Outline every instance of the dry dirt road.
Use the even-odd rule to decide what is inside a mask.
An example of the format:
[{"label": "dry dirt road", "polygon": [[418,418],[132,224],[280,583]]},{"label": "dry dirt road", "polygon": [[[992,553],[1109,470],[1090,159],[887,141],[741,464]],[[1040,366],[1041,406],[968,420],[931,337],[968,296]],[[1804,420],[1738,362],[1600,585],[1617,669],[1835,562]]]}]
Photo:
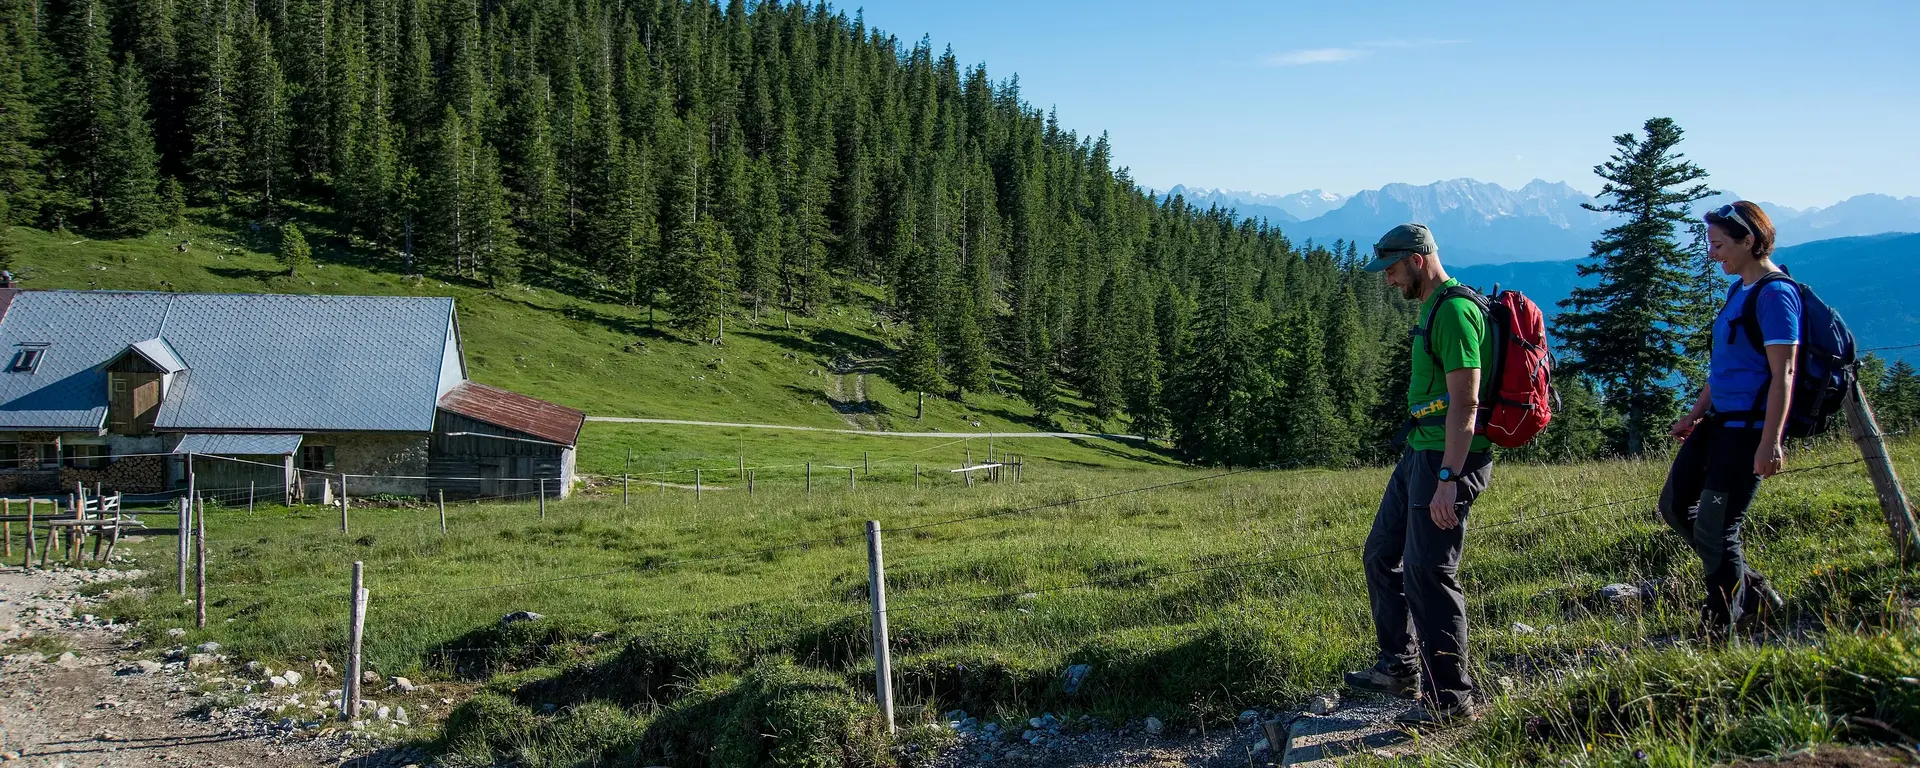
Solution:
[{"label": "dry dirt road", "polygon": [[80,588],[91,582],[125,578],[129,573],[77,570],[29,570],[7,567],[0,574],[0,657],[0,767],[70,768],[158,766],[277,768],[288,766],[401,764],[410,754],[355,755],[341,738],[297,736],[268,721],[235,713],[208,713],[207,701],[181,664],[137,663],[142,650],[122,628],[93,618],[88,609],[94,600],[80,595]]}]

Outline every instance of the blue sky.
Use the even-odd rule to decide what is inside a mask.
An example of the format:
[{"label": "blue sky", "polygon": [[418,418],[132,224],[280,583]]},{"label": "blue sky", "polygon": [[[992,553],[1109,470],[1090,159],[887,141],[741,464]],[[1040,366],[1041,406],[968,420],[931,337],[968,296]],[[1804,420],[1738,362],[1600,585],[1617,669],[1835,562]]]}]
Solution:
[{"label": "blue sky", "polygon": [[1164,189],[1177,183],[1274,193],[1313,188],[1345,193],[1393,182],[1423,183],[1466,176],[1514,187],[1537,177],[1598,191],[1592,167],[1607,158],[1614,134],[1635,130],[1648,116],[1673,116],[1689,134],[1682,150],[1708,170],[1717,188],[1793,207],[1824,206],[1863,192],[1920,196],[1920,2],[1558,2],[1157,2],[1058,0],[870,0],[843,7],[910,44],[929,33],[937,51],[950,44],[962,63],[985,62],[996,81],[1018,72],[1025,98],[1041,107],[1055,106],[1069,129],[1110,134],[1118,161],[1143,185]]}]

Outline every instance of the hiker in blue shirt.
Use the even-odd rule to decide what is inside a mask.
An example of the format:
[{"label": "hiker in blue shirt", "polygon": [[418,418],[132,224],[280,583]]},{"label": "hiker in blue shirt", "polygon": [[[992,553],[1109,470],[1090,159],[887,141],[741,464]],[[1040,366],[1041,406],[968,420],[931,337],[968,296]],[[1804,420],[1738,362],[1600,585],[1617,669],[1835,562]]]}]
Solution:
[{"label": "hiker in blue shirt", "polygon": [[[1730,627],[1749,633],[1763,609],[1779,609],[1780,598],[1763,577],[1748,566],[1742,552],[1741,527],[1761,479],[1780,472],[1784,461],[1782,434],[1789,407],[1801,328],[1802,303],[1797,288],[1771,260],[1776,230],[1766,213],[1752,202],[1739,201],[1706,213],[1710,257],[1726,274],[1739,276],[1714,323],[1708,382],[1687,415],[1673,425],[1671,436],[1684,441],[1672,465],[1658,507],[1663,520],[1689,542],[1702,562],[1707,592],[1700,619],[1700,638],[1709,642],[1725,641]],[[1757,317],[1744,314],[1752,291],[1760,292],[1751,304]]]}]

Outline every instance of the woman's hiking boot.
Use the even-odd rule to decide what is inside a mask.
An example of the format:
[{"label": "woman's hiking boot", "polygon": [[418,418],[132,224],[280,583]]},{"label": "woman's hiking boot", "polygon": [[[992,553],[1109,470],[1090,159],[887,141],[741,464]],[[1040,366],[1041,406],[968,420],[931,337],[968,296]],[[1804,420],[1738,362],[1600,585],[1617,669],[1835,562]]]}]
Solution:
[{"label": "woman's hiking boot", "polygon": [[1783,599],[1763,575],[1750,571],[1745,574],[1737,588],[1729,607],[1734,631],[1744,635],[1750,635],[1761,628],[1762,622],[1768,615],[1780,612],[1784,607]]},{"label": "woman's hiking boot", "polygon": [[1345,673],[1345,683],[1351,689],[1364,692],[1384,694],[1406,698],[1413,698],[1418,691],[1419,679],[1417,674],[1402,676],[1391,675],[1375,667],[1370,667],[1364,670]]}]

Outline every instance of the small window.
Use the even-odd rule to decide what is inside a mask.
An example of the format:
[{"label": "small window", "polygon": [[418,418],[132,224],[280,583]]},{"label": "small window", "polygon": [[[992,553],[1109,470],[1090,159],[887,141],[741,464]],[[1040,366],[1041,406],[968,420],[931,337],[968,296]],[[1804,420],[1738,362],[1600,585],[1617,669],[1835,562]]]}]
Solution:
[{"label": "small window", "polygon": [[17,352],[11,370],[18,372],[31,373],[35,371],[44,358],[49,346],[45,344],[21,344]]},{"label": "small window", "polygon": [[0,470],[26,468],[21,460],[22,456],[22,444],[15,442],[0,443]]},{"label": "small window", "polygon": [[335,467],[335,454],[334,447],[330,446],[303,445],[300,450],[300,469],[308,471],[323,472],[333,471]]},{"label": "small window", "polygon": [[87,469],[91,470],[104,469],[108,465],[109,446],[97,444],[73,444],[69,443],[64,446],[65,457],[67,466],[77,469]]}]

